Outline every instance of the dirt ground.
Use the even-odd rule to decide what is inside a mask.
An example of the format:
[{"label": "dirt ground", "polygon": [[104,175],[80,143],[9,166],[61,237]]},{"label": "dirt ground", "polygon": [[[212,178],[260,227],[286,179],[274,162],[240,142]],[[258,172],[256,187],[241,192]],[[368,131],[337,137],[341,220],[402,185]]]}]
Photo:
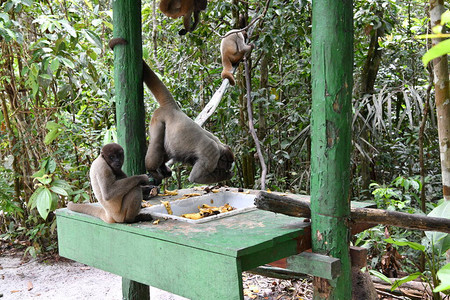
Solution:
[{"label": "dirt ground", "polygon": [[[57,257],[49,260],[40,261],[36,259],[23,260],[23,254],[9,251],[0,251],[0,300],[19,300],[33,299],[58,300],[62,299],[69,300],[91,299],[114,300],[122,300],[121,287],[121,277],[83,264],[66,259]],[[312,290],[308,280],[301,281],[295,280],[284,280],[274,279],[252,274],[243,273],[245,299],[312,299]],[[170,300],[179,300],[187,299],[152,287],[150,291],[151,299]]]}]

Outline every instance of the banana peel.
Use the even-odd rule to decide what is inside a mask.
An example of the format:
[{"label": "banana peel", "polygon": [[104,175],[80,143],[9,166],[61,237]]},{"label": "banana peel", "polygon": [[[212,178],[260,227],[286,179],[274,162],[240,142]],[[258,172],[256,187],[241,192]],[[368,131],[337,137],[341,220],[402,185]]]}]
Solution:
[{"label": "banana peel", "polygon": [[198,207],[199,211],[198,213],[193,213],[185,214],[181,215],[182,217],[190,219],[197,220],[206,217],[223,213],[234,210],[236,208],[234,208],[227,203],[227,204],[224,205],[219,207],[211,206],[207,204],[204,204]]},{"label": "banana peel", "polygon": [[173,213],[173,212],[170,205],[169,201],[161,201],[163,200],[159,201],[164,205],[168,213],[168,214],[172,215]]}]

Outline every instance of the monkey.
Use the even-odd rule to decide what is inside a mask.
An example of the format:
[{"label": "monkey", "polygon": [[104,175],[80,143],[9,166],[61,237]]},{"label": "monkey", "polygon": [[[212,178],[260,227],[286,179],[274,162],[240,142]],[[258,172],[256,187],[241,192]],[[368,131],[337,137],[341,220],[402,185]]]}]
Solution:
[{"label": "monkey", "polygon": [[145,162],[146,168],[154,178],[161,180],[171,176],[171,170],[165,164],[169,159],[194,165],[189,176],[189,181],[202,184],[210,184],[230,179],[234,175],[230,170],[234,161],[234,156],[229,146],[222,144],[219,139],[196,123],[185,114],[178,106],[170,92],[148,65],[144,61],[143,66],[143,78],[145,83],[152,93],[158,102],[160,106],[153,114],[150,123],[149,136],[150,134],[150,143],[145,158]]},{"label": "monkey", "polygon": [[251,52],[254,47],[254,43],[246,44],[245,41],[245,36],[244,38],[245,30],[243,33],[239,30],[231,30],[224,36],[226,37],[222,39],[220,49],[223,68],[221,75],[222,79],[229,79],[230,85],[235,86],[235,80],[232,71],[233,66],[237,65],[244,57],[246,55]]},{"label": "monkey", "polygon": [[[154,111],[150,122],[149,131],[150,141],[145,158],[145,165],[147,170],[155,180],[159,182],[163,179],[171,176],[172,172],[165,163],[171,159],[176,161],[193,165],[188,181],[203,184],[214,183],[230,179],[233,175],[231,170],[234,160],[234,156],[229,146],[223,144],[212,134],[200,126],[187,116],[178,106],[169,90],[145,62],[143,60],[143,80],[161,106]],[[128,43],[124,38],[112,38],[109,43],[111,50],[118,44],[124,45]]]},{"label": "monkey", "polygon": [[[184,28],[179,31],[179,35],[184,35],[189,32],[193,32],[196,28],[199,22],[200,18],[200,11],[205,10],[207,6],[207,0],[161,0],[159,7],[162,12],[167,16],[173,18],[177,18],[183,16],[183,20]],[[191,26],[191,17],[193,13],[193,22]]]},{"label": "monkey", "polygon": [[108,223],[130,223],[138,220],[151,220],[151,216],[142,215],[138,216],[141,207],[141,203],[143,196],[141,185],[146,186],[150,183],[147,175],[137,175],[129,177],[121,170],[124,160],[124,150],[118,143],[109,143],[102,147],[100,155],[94,161],[91,166],[89,175],[91,184],[94,194],[101,206],[90,204],[68,202],[68,209],[74,211],[91,215],[99,218]]}]

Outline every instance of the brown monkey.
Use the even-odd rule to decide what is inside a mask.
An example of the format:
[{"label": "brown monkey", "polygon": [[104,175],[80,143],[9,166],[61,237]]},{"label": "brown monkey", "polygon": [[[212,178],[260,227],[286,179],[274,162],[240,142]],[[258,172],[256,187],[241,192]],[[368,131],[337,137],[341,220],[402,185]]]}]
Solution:
[{"label": "brown monkey", "polygon": [[[145,166],[154,179],[159,181],[171,175],[171,170],[164,164],[171,159],[193,165],[189,178],[191,182],[206,184],[214,183],[229,179],[234,175],[230,170],[234,161],[234,156],[230,148],[222,143],[212,134],[201,127],[181,111],[167,88],[143,60],[143,79],[160,105],[151,118],[149,134],[151,139],[145,158]],[[112,50],[117,44],[124,45],[128,43],[124,38],[114,38],[108,43]]]},{"label": "brown monkey", "polygon": [[[137,175],[129,177],[121,170],[124,160],[124,150],[119,144],[111,143],[106,145],[102,148],[101,153],[93,162],[90,171],[90,179],[92,188],[95,196],[102,206],[91,204],[81,204],[69,202],[68,207],[70,210],[91,215],[99,218],[108,223],[113,223],[134,222],[139,213],[143,197],[141,185],[148,185],[149,181],[147,175]],[[147,220],[152,219],[147,216]]]},{"label": "brown monkey", "polygon": [[[184,29],[179,30],[179,35],[184,35],[188,32],[194,31],[198,24],[200,11],[205,10],[207,6],[207,0],[161,0],[159,7],[162,12],[167,16],[173,18],[178,18],[183,16]],[[191,26],[191,17],[192,13],[194,21]]]},{"label": "brown monkey", "polygon": [[244,57],[248,53],[254,48],[254,44],[246,44],[244,35],[246,31],[242,32],[239,30],[232,30],[227,33],[225,38],[222,39],[221,44],[221,56],[222,60],[223,70],[221,74],[222,79],[227,78],[232,86],[236,85],[234,77],[232,73],[233,66],[237,65]]},{"label": "brown monkey", "polygon": [[229,146],[223,144],[212,134],[201,127],[181,111],[167,88],[145,62],[143,62],[143,75],[144,81],[149,88],[160,105],[151,118],[150,127],[150,143],[146,154],[145,161],[146,168],[154,178],[162,180],[163,178],[171,176],[171,171],[165,164],[168,160],[172,159],[176,161],[187,163],[194,165],[188,179],[192,182],[203,184],[210,184],[229,179],[234,175],[230,170],[234,161],[234,156]]}]

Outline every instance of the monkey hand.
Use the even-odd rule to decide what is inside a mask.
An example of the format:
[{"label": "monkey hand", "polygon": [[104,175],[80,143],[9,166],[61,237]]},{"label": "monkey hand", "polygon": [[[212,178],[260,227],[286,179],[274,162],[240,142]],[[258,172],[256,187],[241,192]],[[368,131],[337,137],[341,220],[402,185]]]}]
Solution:
[{"label": "monkey hand", "polygon": [[144,185],[146,186],[141,186],[143,197],[144,200],[148,200],[152,198],[153,197],[157,196],[159,192],[159,190],[157,186],[149,185]]},{"label": "monkey hand", "polygon": [[143,186],[150,185],[150,182],[148,176],[144,174],[140,175],[139,174],[140,182],[139,180],[139,185]]}]

